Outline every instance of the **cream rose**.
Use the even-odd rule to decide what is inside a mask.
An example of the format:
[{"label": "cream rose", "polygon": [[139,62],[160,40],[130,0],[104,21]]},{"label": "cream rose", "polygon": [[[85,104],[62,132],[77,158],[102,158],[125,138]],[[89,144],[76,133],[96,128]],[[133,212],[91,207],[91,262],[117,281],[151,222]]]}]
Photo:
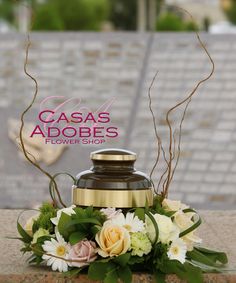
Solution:
[{"label": "cream rose", "polygon": [[70,216],[73,214],[76,214],[74,210],[75,207],[76,209],[76,206],[75,205],[71,205],[70,207],[63,208],[57,211],[57,213],[56,217],[52,218],[51,217],[51,222],[55,225],[57,226],[58,224],[62,213],[64,213]]},{"label": "cream rose", "polygon": [[33,236],[33,230],[32,232],[34,222],[38,219],[39,215],[39,213],[29,218],[26,223],[24,227],[24,228],[26,231],[30,236]]},{"label": "cream rose", "polygon": [[181,232],[186,229],[193,225],[193,221],[191,219],[193,215],[191,214],[193,213],[189,214],[185,214],[184,212],[180,211],[176,213],[174,217],[174,223],[180,228]]},{"label": "cream rose", "polygon": [[[195,213],[184,213],[181,211],[180,211],[176,213],[174,217],[174,222],[178,227],[180,230],[180,232],[182,232],[190,227],[195,223],[191,220],[194,214]],[[193,248],[194,244],[200,243],[203,241],[198,236],[194,235],[194,232],[191,232],[182,237],[187,246],[188,251],[191,251]]]},{"label": "cream rose", "polygon": [[110,208],[106,208],[100,209],[101,212],[106,215],[107,219],[112,219],[116,217],[122,213],[122,210],[120,209],[116,210],[115,208],[108,207]]},{"label": "cream rose", "polygon": [[130,247],[130,237],[129,233],[124,227],[112,224],[110,221],[106,221],[108,222],[105,222],[102,228],[97,234],[95,239],[98,244],[100,248],[98,250],[98,254],[103,257],[106,257],[111,256],[109,257],[116,256],[126,253]]},{"label": "cream rose", "polygon": [[[179,230],[177,226],[172,222],[171,218],[164,215],[156,214],[153,215],[153,216],[156,221],[157,224],[159,229],[159,236],[158,241],[164,244],[168,244],[171,241],[176,240],[179,236],[180,231]],[[148,235],[148,236],[152,243],[155,240],[156,232],[153,224],[151,220],[147,215],[146,218],[146,228]]]},{"label": "cream rose", "polygon": [[188,208],[188,206],[184,204],[179,201],[174,200],[164,199],[162,203],[163,208],[168,211],[177,211],[182,210]]}]

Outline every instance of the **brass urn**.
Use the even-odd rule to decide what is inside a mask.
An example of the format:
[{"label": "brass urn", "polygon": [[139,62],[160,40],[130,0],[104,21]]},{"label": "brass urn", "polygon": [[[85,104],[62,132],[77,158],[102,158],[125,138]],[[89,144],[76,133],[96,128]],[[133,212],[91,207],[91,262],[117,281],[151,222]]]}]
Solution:
[{"label": "brass urn", "polygon": [[100,150],[91,153],[90,157],[93,163],[93,167],[89,170],[79,173],[76,177],[76,184],[73,188],[72,196],[74,204],[78,206],[90,206],[102,208],[103,207],[129,208],[151,206],[153,203],[153,195],[151,182],[148,176],[141,172],[135,170],[134,165],[136,158],[136,154],[133,152],[121,149],[106,149]]}]

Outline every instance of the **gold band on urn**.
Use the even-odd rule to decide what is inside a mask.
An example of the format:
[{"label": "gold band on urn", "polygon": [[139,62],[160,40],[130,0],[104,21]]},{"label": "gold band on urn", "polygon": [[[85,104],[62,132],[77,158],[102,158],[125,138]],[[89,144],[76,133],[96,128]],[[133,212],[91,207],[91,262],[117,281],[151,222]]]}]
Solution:
[{"label": "gold band on urn", "polygon": [[134,190],[130,191],[126,190],[111,190],[97,189],[77,188],[73,188],[73,202],[75,205],[82,206],[106,207],[127,208],[139,207],[152,206],[153,204],[153,193],[151,189],[139,190]]},{"label": "gold band on urn", "polygon": [[117,155],[107,154],[103,154],[91,153],[90,157],[92,161],[93,160],[112,161],[135,161],[136,159],[136,155]]}]

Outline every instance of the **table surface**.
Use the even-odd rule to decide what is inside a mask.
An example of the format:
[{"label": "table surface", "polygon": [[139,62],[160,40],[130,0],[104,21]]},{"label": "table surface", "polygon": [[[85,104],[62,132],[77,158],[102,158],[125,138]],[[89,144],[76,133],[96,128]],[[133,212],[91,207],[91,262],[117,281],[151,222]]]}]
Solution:
[{"label": "table surface", "polygon": [[[60,274],[53,272],[47,267],[38,267],[28,266],[26,262],[27,256],[23,256],[20,251],[22,244],[19,240],[9,239],[6,237],[17,237],[16,221],[18,216],[21,211],[19,210],[0,210],[0,223],[1,227],[0,232],[0,249],[1,253],[0,262],[0,282],[8,283],[17,282],[54,282],[52,278],[60,276]],[[200,211],[203,222],[199,229],[199,235],[203,240],[203,246],[226,252],[229,259],[228,269],[232,271],[222,279],[222,275],[212,275],[219,279],[212,280],[212,278],[205,282],[236,282],[236,210],[232,211]],[[21,217],[22,224],[33,212],[27,212]],[[139,276],[139,280],[134,282],[151,282],[150,279],[141,280],[140,274]],[[78,282],[90,282],[82,276]],[[181,282],[173,277],[171,281],[167,282]],[[40,274],[40,276],[37,280],[32,278]],[[22,280],[22,276],[27,279]],[[43,281],[41,281],[43,275],[44,277]]]}]

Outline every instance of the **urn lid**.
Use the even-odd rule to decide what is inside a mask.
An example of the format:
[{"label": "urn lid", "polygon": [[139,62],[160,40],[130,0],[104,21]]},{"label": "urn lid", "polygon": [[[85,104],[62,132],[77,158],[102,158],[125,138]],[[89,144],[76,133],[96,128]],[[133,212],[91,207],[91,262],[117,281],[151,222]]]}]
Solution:
[{"label": "urn lid", "polygon": [[112,161],[135,161],[137,157],[136,153],[135,153],[131,151],[120,149],[110,148],[112,149],[107,149],[99,150],[92,152],[90,155],[91,160],[95,160]]}]

